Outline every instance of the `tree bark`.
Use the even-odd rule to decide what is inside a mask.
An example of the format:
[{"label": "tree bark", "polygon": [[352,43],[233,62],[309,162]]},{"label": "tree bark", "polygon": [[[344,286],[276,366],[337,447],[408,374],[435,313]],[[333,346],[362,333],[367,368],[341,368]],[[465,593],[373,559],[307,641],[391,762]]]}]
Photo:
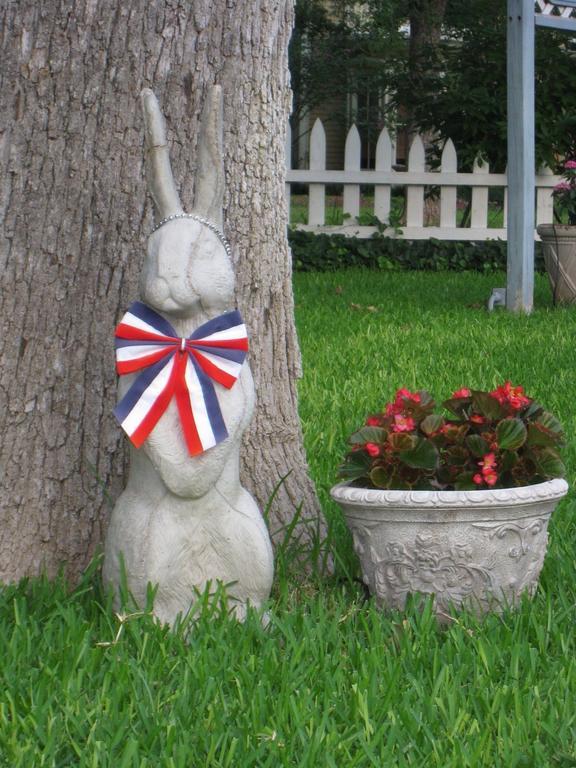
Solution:
[{"label": "tree bark", "polygon": [[[409,87],[413,97],[417,98],[422,89],[422,84],[428,69],[435,64],[434,54],[441,39],[442,27],[448,0],[412,0],[409,5],[410,36],[409,41],[408,63],[409,69]],[[416,132],[411,112],[408,111],[407,124],[409,135]]]},{"label": "tree bark", "polygon": [[412,73],[416,74],[426,66],[426,51],[440,42],[442,27],[448,0],[412,0],[409,7],[410,32],[409,51],[409,56]]},{"label": "tree bark", "polygon": [[11,580],[44,570],[51,576],[61,567],[73,578],[84,568],[103,537],[110,502],[122,489],[126,458],[125,441],[112,416],[116,393],[112,336],[115,323],[136,295],[146,237],[152,225],[152,206],[147,199],[143,165],[143,126],[137,98],[142,87],[154,88],[167,118],[173,168],[185,208],[193,197],[196,129],[207,86],[219,81],[224,88],[227,191],[225,225],[236,259],[238,301],[251,335],[251,360],[258,396],[257,414],[245,443],[243,481],[264,508],[278,481],[288,474],[270,510],[272,532],[287,524],[301,502],[304,520],[317,522],[321,512],[308,474],[297,410],[296,380],[300,367],[295,329],[284,197],[284,138],[289,108],[287,49],[292,20],[292,0],[198,0],[190,5],[177,2],[53,0],[43,3],[23,0],[0,7],[3,64],[0,76],[0,199],[2,278],[0,301],[0,404],[2,497],[0,503],[0,580]]}]

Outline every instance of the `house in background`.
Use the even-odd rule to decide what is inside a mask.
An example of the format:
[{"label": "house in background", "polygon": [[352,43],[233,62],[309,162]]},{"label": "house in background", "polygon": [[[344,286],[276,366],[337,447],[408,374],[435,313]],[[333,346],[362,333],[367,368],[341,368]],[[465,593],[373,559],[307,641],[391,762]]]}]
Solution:
[{"label": "house in background", "polygon": [[[329,171],[343,169],[346,136],[351,126],[356,124],[362,139],[362,168],[370,169],[374,167],[376,142],[383,127],[388,126],[391,133],[397,134],[397,162],[404,163],[407,157],[408,136],[400,121],[394,126],[391,120],[390,97],[386,80],[381,78],[378,86],[373,86],[374,79],[364,78],[356,73],[349,90],[342,83],[349,71],[341,66],[346,50],[339,57],[337,45],[343,41],[336,36],[333,47],[327,37],[319,34],[318,27],[341,23],[346,13],[347,0],[302,0],[302,5],[297,4],[297,24],[292,43],[291,68],[294,87],[295,110],[291,118],[292,140],[292,168],[308,168],[310,133],[317,118],[321,119],[326,135],[326,166]],[[315,73],[311,88],[314,96],[301,98],[298,87],[310,87],[309,78],[312,69]],[[409,27],[404,27],[397,32],[405,39],[409,36]],[[312,22],[307,14],[314,5],[316,9]],[[304,103],[308,100],[314,105],[310,108]],[[323,88],[327,98],[322,99]]]}]

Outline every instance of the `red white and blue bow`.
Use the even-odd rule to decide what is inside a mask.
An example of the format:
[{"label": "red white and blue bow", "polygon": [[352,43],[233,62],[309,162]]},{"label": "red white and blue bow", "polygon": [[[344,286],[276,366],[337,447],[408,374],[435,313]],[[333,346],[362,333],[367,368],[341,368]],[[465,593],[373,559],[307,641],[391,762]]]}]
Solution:
[{"label": "red white and blue bow", "polygon": [[171,401],[175,397],[186,442],[190,455],[198,455],[227,438],[228,434],[222,415],[213,381],[231,389],[237,379],[248,349],[246,329],[238,311],[232,311],[212,319],[198,328],[187,338],[180,338],[168,321],[156,312],[140,302],[134,302],[115,330],[117,372],[121,375],[142,371],[113,412],[135,447],[140,447],[151,432]]}]

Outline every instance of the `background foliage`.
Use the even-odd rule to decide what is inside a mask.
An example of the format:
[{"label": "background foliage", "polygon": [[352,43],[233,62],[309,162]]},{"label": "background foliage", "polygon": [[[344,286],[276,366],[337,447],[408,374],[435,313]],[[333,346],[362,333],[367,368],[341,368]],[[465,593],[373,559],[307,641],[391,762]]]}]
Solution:
[{"label": "background foliage", "polygon": [[[407,3],[397,0],[368,0],[362,3],[351,0],[335,3],[335,12],[328,14],[320,0],[298,0],[296,7],[296,28],[290,49],[290,61],[295,107],[293,120],[324,102],[329,117],[348,123],[355,121],[365,136],[379,131],[383,124],[408,122],[411,128],[433,133],[438,147],[448,138],[453,138],[461,165],[470,168],[477,154],[489,162],[494,173],[505,170],[507,145],[506,126],[506,2],[502,0],[447,0],[440,14],[436,0]],[[557,157],[576,156],[576,103],[575,70],[576,42],[569,34],[538,28],[536,35],[536,161],[555,167]],[[427,12],[430,27],[437,27],[438,34],[431,34],[420,41],[418,55],[410,54],[410,20],[424,26]],[[360,108],[356,113],[346,109],[346,97],[349,93],[358,95]],[[362,104],[370,106],[370,111],[362,110]]]},{"label": "background foliage", "polygon": [[[506,241],[492,240],[479,242],[469,241],[444,241],[433,239],[408,241],[377,235],[369,239],[364,239],[336,234],[323,234],[290,229],[289,240],[292,252],[294,270],[299,271],[334,271],[342,268],[353,267],[376,268],[389,271],[416,270],[443,271],[464,271],[469,270],[486,273],[506,269]],[[541,246],[537,242],[535,259],[537,271],[544,272],[544,267]]]},{"label": "background foliage", "polygon": [[[459,153],[459,162],[471,167],[477,150],[495,172],[504,172],[507,160],[507,104],[506,49],[507,9],[504,0],[449,0],[443,26],[443,36],[439,46],[428,51],[429,67],[415,89],[404,61],[399,61],[398,102],[408,106],[417,125],[422,129],[437,132],[440,139],[452,138]],[[547,29],[536,29],[536,164],[545,163],[555,169],[557,156],[573,156],[576,151],[576,106],[575,67],[576,43],[569,34]]]}]

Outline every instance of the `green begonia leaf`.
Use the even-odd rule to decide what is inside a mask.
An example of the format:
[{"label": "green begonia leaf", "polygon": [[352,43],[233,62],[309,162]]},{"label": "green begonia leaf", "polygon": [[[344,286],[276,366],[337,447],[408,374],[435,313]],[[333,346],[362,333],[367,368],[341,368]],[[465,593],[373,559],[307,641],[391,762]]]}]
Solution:
[{"label": "green begonia leaf", "polygon": [[453,398],[446,400],[442,403],[443,407],[455,414],[456,416],[461,417],[465,408],[470,405],[471,399],[469,398]]},{"label": "green begonia leaf", "polygon": [[386,438],[386,432],[382,427],[364,426],[350,437],[349,442],[352,444],[363,444],[368,443],[381,444]]},{"label": "green begonia leaf", "polygon": [[474,473],[470,472],[465,472],[457,476],[455,480],[454,485],[455,490],[474,490],[479,487],[474,483],[473,479]]},{"label": "green begonia leaf", "polygon": [[544,427],[537,423],[532,423],[528,425],[528,431],[526,444],[529,446],[533,446],[552,447],[557,445],[562,442],[561,436],[550,432]]},{"label": "green begonia leaf", "polygon": [[430,435],[436,432],[441,428],[444,423],[443,417],[437,414],[429,414],[420,424],[420,428],[426,435]]},{"label": "green begonia leaf", "polygon": [[563,435],[563,430],[561,425],[557,418],[552,415],[551,413],[544,411],[538,418],[535,423],[536,424],[541,426],[548,431],[556,435]]},{"label": "green begonia leaf", "polygon": [[348,453],[345,458],[344,463],[339,467],[338,476],[343,479],[353,480],[368,475],[372,461],[370,456],[363,451],[359,450]]},{"label": "green begonia leaf", "polygon": [[388,442],[392,446],[393,450],[398,452],[411,450],[415,447],[418,441],[418,437],[416,435],[404,433],[394,433],[389,436]]},{"label": "green begonia leaf", "polygon": [[564,464],[557,453],[552,448],[545,448],[539,451],[535,451],[530,455],[537,469],[544,477],[549,478],[562,477],[566,474],[566,469]]},{"label": "green begonia leaf", "polygon": [[525,425],[520,419],[514,418],[509,418],[501,421],[498,425],[496,430],[497,434],[497,439],[499,447],[504,450],[516,450],[522,446],[526,441],[527,437],[527,430]]},{"label": "green begonia leaf", "polygon": [[506,413],[496,398],[490,395],[489,393],[480,391],[472,391],[472,402],[476,411],[487,418],[493,420],[500,419],[506,416]]},{"label": "green begonia leaf", "polygon": [[390,477],[389,473],[382,467],[375,467],[370,473],[370,479],[376,488],[389,488]]},{"label": "green begonia leaf", "polygon": [[466,444],[474,456],[480,458],[489,453],[489,445],[480,435],[476,434],[471,434],[466,437]]},{"label": "green begonia leaf", "polygon": [[400,453],[399,456],[402,461],[409,466],[414,468],[431,470],[435,470],[438,460],[438,452],[436,447],[431,441],[421,438],[413,449]]}]

